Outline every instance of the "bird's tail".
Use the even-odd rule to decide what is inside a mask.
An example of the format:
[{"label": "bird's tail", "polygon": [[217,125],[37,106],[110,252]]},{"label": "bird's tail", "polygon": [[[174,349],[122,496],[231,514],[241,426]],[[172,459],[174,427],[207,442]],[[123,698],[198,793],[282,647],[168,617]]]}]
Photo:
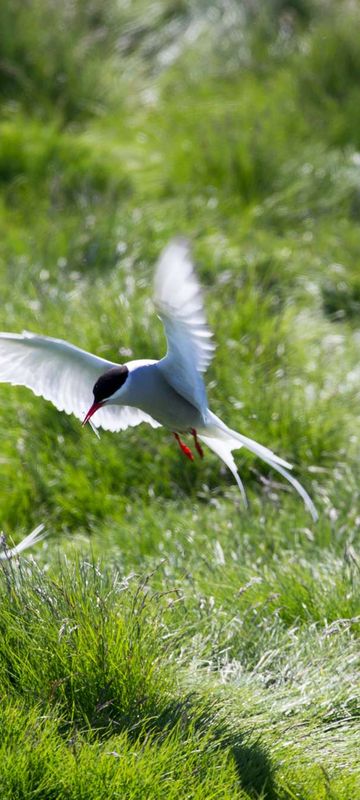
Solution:
[{"label": "bird's tail", "polygon": [[274,453],[269,449],[253,440],[227,427],[216,415],[209,411],[207,419],[208,424],[204,432],[199,430],[198,435],[201,440],[223,460],[234,476],[246,505],[247,503],[244,487],[237,470],[232,451],[245,447],[272,467],[288,480],[302,498],[314,521],[318,520],[318,513],[309,495],[299,481],[288,471],[292,466]]}]

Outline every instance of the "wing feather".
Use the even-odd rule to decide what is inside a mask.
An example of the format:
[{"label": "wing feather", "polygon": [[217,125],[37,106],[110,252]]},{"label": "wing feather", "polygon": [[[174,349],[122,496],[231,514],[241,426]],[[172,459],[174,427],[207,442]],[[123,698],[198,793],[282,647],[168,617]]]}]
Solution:
[{"label": "wing feather", "polygon": [[154,284],[154,300],[165,329],[168,347],[166,356],[159,362],[159,366],[170,385],[180,394],[201,411],[205,412],[207,405],[206,393],[201,373],[206,370],[211,361],[215,347],[212,341],[212,334],[207,324],[203,306],[202,292],[193,267],[189,246],[186,240],[178,238],[171,241],[161,255],[156,268]]},{"label": "wing feather", "polygon": [[[0,333],[0,382],[6,382],[15,385],[22,385],[32,390],[34,394],[52,402],[57,409],[68,414],[73,414],[81,421],[93,400],[93,387],[98,377],[108,369],[117,365],[112,362],[89,353],[63,340],[23,332],[22,334]],[[160,424],[139,409],[128,406],[108,406],[99,410],[93,417],[93,426],[116,432],[146,421],[155,428]]]}]

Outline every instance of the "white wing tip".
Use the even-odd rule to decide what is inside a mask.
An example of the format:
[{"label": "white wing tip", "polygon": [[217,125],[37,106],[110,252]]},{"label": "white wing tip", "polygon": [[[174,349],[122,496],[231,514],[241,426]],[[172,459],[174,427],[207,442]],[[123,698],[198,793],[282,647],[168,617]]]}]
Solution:
[{"label": "white wing tip", "polygon": [[3,549],[0,553],[0,560],[9,560],[17,556],[26,549],[27,549],[37,544],[45,538],[46,534],[44,531],[45,526],[44,524],[40,524],[17,545],[9,549],[6,544],[5,536],[2,534],[0,543]]},{"label": "white wing tip", "polygon": [[165,247],[163,251],[164,252],[169,249],[173,247],[178,248],[184,251],[189,252],[191,248],[190,240],[186,236],[182,235],[176,235],[171,239]]},{"label": "white wing tip", "polygon": [[193,268],[190,243],[185,237],[178,236],[171,239],[169,243],[162,249],[156,264],[154,280],[155,288],[155,296],[159,295],[160,300],[163,293],[163,283],[169,271],[169,267],[176,265],[177,270],[185,268],[186,272],[189,274],[193,273]]}]

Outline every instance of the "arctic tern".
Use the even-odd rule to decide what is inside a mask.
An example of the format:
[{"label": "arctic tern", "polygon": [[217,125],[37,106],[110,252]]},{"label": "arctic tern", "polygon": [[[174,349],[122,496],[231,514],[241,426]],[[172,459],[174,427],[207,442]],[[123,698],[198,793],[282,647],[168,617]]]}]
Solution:
[{"label": "arctic tern", "polygon": [[[233,450],[245,447],[285,477],[301,496],[313,519],[317,520],[317,512],[311,499],[301,484],[289,471],[291,465],[264,446],[242,434],[230,429],[208,407],[203,375],[211,361],[214,349],[211,332],[205,318],[201,289],[194,270],[189,246],[186,240],[177,237],[171,241],[161,254],[155,271],[154,290],[154,303],[165,330],[167,341],[167,353],[161,360],[134,360],[120,365],[87,352],[63,340],[29,333],[0,333],[0,382],[26,386],[36,394],[52,402],[59,410],[76,416],[85,424],[91,420],[92,427],[116,432],[146,422],[154,428],[162,426],[172,431],[184,455],[193,460],[193,453],[180,437],[185,434],[192,435],[197,453],[203,457],[202,443],[206,445],[223,460],[234,476],[246,504],[246,495],[232,454]],[[93,401],[85,414],[93,395]]]}]

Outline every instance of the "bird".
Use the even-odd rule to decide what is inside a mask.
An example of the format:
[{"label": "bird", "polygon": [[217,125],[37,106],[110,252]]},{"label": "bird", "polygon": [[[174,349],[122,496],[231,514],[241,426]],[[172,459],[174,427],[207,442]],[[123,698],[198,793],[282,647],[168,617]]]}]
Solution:
[{"label": "bird", "polygon": [[224,462],[234,477],[246,506],[246,493],[233,456],[233,451],[244,447],[280,473],[299,494],[315,522],[318,516],[315,506],[302,484],[290,472],[292,466],[266,446],[230,428],[209,409],[203,375],[213,358],[215,347],[212,333],[206,320],[202,290],[194,266],[190,245],[187,239],[175,236],[161,252],[155,269],[153,298],[156,311],[164,327],[167,343],[167,353],[159,360],[139,359],[120,364],[90,353],[64,340],[28,332],[16,333],[0,332],[0,382],[26,386],[36,395],[52,402],[58,410],[74,415],[85,425],[89,422],[95,431],[99,428],[114,432],[118,432],[145,422],[154,428],[162,426],[172,432],[183,454],[190,460],[194,460],[194,453],[182,439],[187,434],[192,437],[195,451],[201,459],[204,455],[203,445],[207,446]]}]

